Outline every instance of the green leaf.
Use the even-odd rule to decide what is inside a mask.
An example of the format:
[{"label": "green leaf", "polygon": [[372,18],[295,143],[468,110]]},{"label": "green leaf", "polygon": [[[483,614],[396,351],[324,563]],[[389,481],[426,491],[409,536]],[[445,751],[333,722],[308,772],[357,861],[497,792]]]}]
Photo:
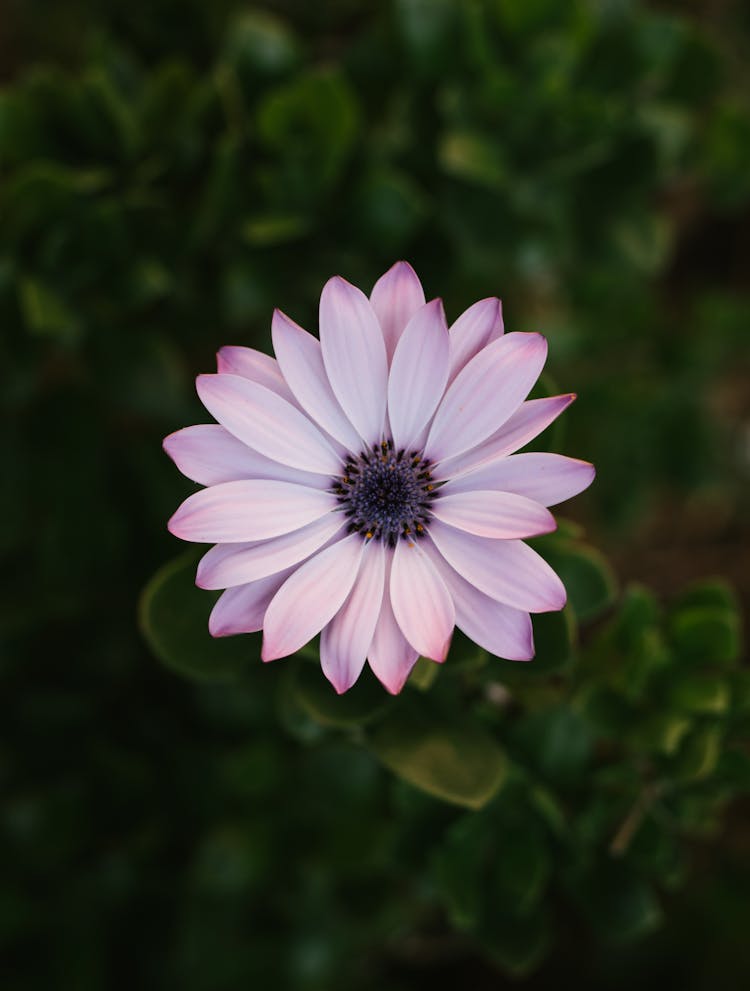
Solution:
[{"label": "green leaf", "polygon": [[353,687],[339,696],[321,671],[319,663],[313,664],[303,662],[295,666],[291,681],[291,690],[298,705],[310,717],[324,726],[349,727],[369,723],[388,710],[389,706],[398,704],[366,669]]},{"label": "green leaf", "polygon": [[468,930],[478,926],[481,917],[485,874],[491,840],[491,824],[485,816],[470,815],[461,818],[449,828],[433,859],[433,869],[440,892],[451,921],[458,929]]},{"label": "green leaf", "polygon": [[212,638],[208,631],[208,617],[218,596],[195,587],[196,554],[191,551],[162,567],[146,585],[139,603],[138,616],[141,632],[155,655],[166,667],[187,677],[203,681],[232,682],[237,680],[254,664],[260,665],[260,638],[256,634],[224,638]]},{"label": "green leaf", "polygon": [[608,861],[596,865],[582,876],[577,874],[569,880],[572,895],[581,906],[593,927],[604,937],[614,943],[625,943],[642,936],[658,927],[662,919],[662,910],[651,886],[632,872],[626,864],[612,861]]},{"label": "green leaf", "polygon": [[528,671],[533,674],[544,674],[564,668],[572,659],[574,654],[573,647],[577,633],[575,618],[571,609],[567,607],[560,611],[540,614],[533,616],[535,655],[530,663],[522,668],[524,672]]},{"label": "green leaf", "polygon": [[697,606],[683,609],[673,616],[670,625],[671,640],[679,663],[700,663],[730,665],[739,658],[741,647],[741,631],[739,615],[725,608],[713,606]]},{"label": "green leaf", "polygon": [[671,706],[680,711],[698,714],[719,715],[724,713],[728,710],[731,698],[729,686],[725,679],[715,676],[708,676],[687,674],[672,683],[670,694]]},{"label": "green leaf", "polygon": [[65,344],[73,344],[79,339],[81,332],[80,323],[62,298],[51,288],[32,278],[22,278],[19,283],[20,302],[24,320],[29,331],[36,336],[54,338]]},{"label": "green leaf", "polygon": [[691,719],[683,714],[675,713],[661,713],[632,727],[628,737],[635,746],[642,745],[646,750],[668,756],[672,756],[677,753],[683,741],[693,725]]},{"label": "green leaf", "polygon": [[593,732],[587,721],[576,711],[564,706],[553,709],[543,709],[532,713],[523,718],[514,730],[515,739],[525,753],[532,764],[545,778],[559,787],[574,783],[582,776],[590,761],[593,745]]},{"label": "green leaf", "polygon": [[481,816],[471,815],[460,819],[449,828],[438,850],[433,864],[437,881],[452,920],[459,929],[471,929],[493,925],[498,916],[529,916],[540,900],[551,871],[551,860],[544,830],[539,822],[528,809],[521,793],[513,789],[511,794],[503,796],[501,808],[494,804],[492,812]]},{"label": "green leaf", "polygon": [[696,730],[685,740],[678,756],[675,768],[675,772],[678,777],[688,780],[703,780],[713,773],[720,758],[722,746],[722,733],[719,727],[713,726],[705,726]]},{"label": "green leaf", "polygon": [[402,708],[391,714],[373,730],[369,738],[369,746],[386,767],[414,786],[447,802],[473,809],[479,809],[490,801],[503,784],[507,771],[507,758],[500,746],[473,722],[462,724],[450,723],[439,716],[413,706]]},{"label": "green leaf", "polygon": [[455,34],[456,26],[456,4],[451,0],[396,0],[395,8],[396,22],[401,36],[409,54],[409,62],[425,73],[430,73],[443,66],[449,55]]},{"label": "green leaf", "polygon": [[259,136],[267,149],[278,155],[293,168],[287,179],[294,182],[296,192],[303,193],[305,185],[326,186],[335,180],[352,148],[359,124],[359,111],[354,94],[346,78],[335,70],[322,70],[308,73],[270,93],[259,105],[257,120]]},{"label": "green leaf", "polygon": [[310,222],[306,217],[296,214],[268,214],[251,217],[245,220],[241,228],[241,236],[250,246],[272,246],[298,240],[306,235],[310,228]]},{"label": "green leaf", "polygon": [[289,69],[298,59],[298,43],[283,21],[270,13],[258,10],[241,11],[231,22],[227,34],[225,50],[227,59],[241,72],[254,72],[264,76],[276,75]]},{"label": "green leaf", "polygon": [[546,914],[540,911],[526,917],[518,917],[497,915],[484,926],[481,935],[482,940],[489,955],[503,970],[515,977],[522,977],[532,972],[540,963],[548,951],[551,941],[550,927]]},{"label": "green leaf", "polygon": [[611,568],[602,554],[593,548],[583,544],[563,542],[551,539],[543,545],[543,555],[558,574],[565,585],[568,595],[568,602],[580,621],[589,621],[596,618],[613,604],[617,595],[617,581]]},{"label": "green leaf", "polygon": [[426,691],[431,687],[441,670],[441,665],[427,658],[419,657],[408,679],[408,683],[421,691]]},{"label": "green leaf", "polygon": [[492,142],[486,137],[477,133],[456,131],[447,133],[442,137],[438,151],[439,162],[444,172],[454,177],[494,190],[502,190],[508,184],[508,174],[500,147]]},{"label": "green leaf", "polygon": [[540,901],[551,872],[552,864],[549,848],[543,830],[535,818],[527,813],[523,816],[517,815],[509,822],[501,824],[495,834],[495,840],[497,845],[495,865],[493,870],[494,888],[500,904],[511,914],[527,915]]},{"label": "green leaf", "polygon": [[722,609],[734,614],[740,612],[740,605],[737,594],[730,583],[720,578],[714,578],[693,584],[680,594],[673,607],[676,612],[698,608],[711,608]]},{"label": "green leaf", "polygon": [[415,232],[427,211],[424,194],[411,178],[393,170],[377,169],[367,174],[358,186],[353,207],[353,215],[365,241],[371,238],[378,244],[381,251],[397,251]]}]

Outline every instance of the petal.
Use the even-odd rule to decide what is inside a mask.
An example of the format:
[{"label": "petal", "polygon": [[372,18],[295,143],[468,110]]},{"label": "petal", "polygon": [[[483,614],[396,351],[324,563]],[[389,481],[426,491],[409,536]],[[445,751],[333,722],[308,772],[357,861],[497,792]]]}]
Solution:
[{"label": "petal", "polygon": [[175,536],[188,541],[212,543],[236,543],[268,539],[300,528],[328,513],[338,505],[333,493],[283,481],[254,479],[228,482],[205,488],[186,499],[169,521],[168,528]]},{"label": "petal", "polygon": [[271,460],[248,447],[219,424],[201,424],[188,427],[170,434],[163,442],[164,449],[184,475],[200,484],[209,486],[228,481],[253,478],[263,478],[294,482],[314,487],[326,487],[330,484],[327,477],[295,469]]},{"label": "petal", "polygon": [[301,408],[317,423],[349,451],[357,452],[361,447],[361,440],[345,415],[334,395],[324,368],[320,342],[279,310],[275,310],[272,322],[272,333],[274,348],[283,375]]},{"label": "petal", "polygon": [[576,398],[575,393],[526,401],[518,409],[495,434],[482,444],[454,458],[447,460],[437,467],[434,473],[436,478],[454,477],[472,469],[485,462],[514,452],[532,440],[556,419]]},{"label": "petal", "polygon": [[403,260],[395,264],[375,283],[369,300],[381,326],[386,348],[389,362],[394,354],[399,339],[412,316],[425,304],[424,292],[420,281],[411,265]]},{"label": "petal", "polygon": [[368,663],[378,679],[391,694],[399,694],[418,658],[418,653],[406,640],[395,618],[391,604],[390,587],[391,566],[393,553],[386,553],[386,560],[384,589],[380,612],[368,653]]},{"label": "petal", "polygon": [[477,589],[463,578],[441,558],[433,543],[426,540],[423,544],[425,552],[437,566],[454,602],[456,613],[456,624],[471,640],[495,656],[514,661],[529,661],[534,655],[533,631],[530,617],[528,613],[496,601]]},{"label": "petal", "polygon": [[492,538],[524,538],[552,532],[557,526],[551,513],[537,502],[511,492],[476,490],[453,492],[452,483],[448,483],[439,497],[431,503],[430,509],[434,517],[454,527],[476,535]]},{"label": "petal", "polygon": [[443,394],[447,380],[449,353],[449,338],[442,301],[436,299],[422,307],[410,320],[399,341],[394,354],[388,381],[388,412],[392,435],[396,450],[412,445],[434,412]]},{"label": "petal", "polygon": [[335,396],[349,419],[361,437],[370,445],[380,441],[384,424],[387,387],[387,362],[384,341],[377,318],[366,296],[358,289],[339,277],[333,277],[324,287],[320,302],[320,336],[324,365]]},{"label": "petal", "polygon": [[238,634],[256,632],[262,629],[264,615],[270,602],[290,573],[290,569],[247,584],[228,589],[218,599],[209,617],[209,632],[214,638]]},{"label": "petal", "polygon": [[347,600],[321,633],[320,652],[322,670],[339,694],[346,691],[354,684],[362,670],[380,612],[383,595],[385,566],[385,552],[382,542],[370,541],[365,547],[359,572]]},{"label": "petal", "polygon": [[526,497],[544,506],[555,505],[578,494],[589,486],[595,477],[595,467],[588,462],[550,453],[530,452],[500,458],[485,463],[473,471],[447,483],[442,491],[454,493],[465,492],[478,488],[496,489]]},{"label": "petal", "polygon": [[294,401],[292,393],[284,378],[276,359],[264,353],[251,348],[240,346],[223,346],[217,354],[217,371],[221,373],[238,375],[260,384],[286,399],[289,403]]},{"label": "petal", "polygon": [[398,624],[409,643],[422,655],[439,662],[445,661],[455,623],[455,611],[452,599],[438,572],[416,543],[399,540],[394,551],[390,582],[391,605]]},{"label": "petal", "polygon": [[318,429],[298,410],[275,393],[256,383],[235,374],[200,375],[197,380],[197,390],[202,402],[213,416],[236,437],[255,450],[276,461],[294,468],[329,475],[339,473],[340,459]]},{"label": "petal", "polygon": [[262,659],[268,661],[292,654],[314,637],[333,617],[345,601],[356,578],[365,545],[359,535],[352,534],[315,555],[294,571],[281,587],[269,606],[264,619]]},{"label": "petal", "polygon": [[546,340],[540,334],[511,333],[500,338],[485,348],[466,365],[449,388],[435,415],[424,453],[432,460],[441,460],[453,456],[478,445],[501,426],[522,402],[538,377],[545,362],[547,350]]},{"label": "petal", "polygon": [[206,589],[222,589],[248,583],[278,572],[307,558],[335,536],[346,522],[340,513],[329,513],[304,527],[268,540],[251,543],[217,544],[204,555],[198,565],[196,583],[200,587]]},{"label": "petal", "polygon": [[471,584],[492,598],[521,610],[531,612],[543,612],[561,609],[566,603],[566,591],[560,579],[546,562],[533,550],[520,540],[495,540],[464,533],[438,521],[430,524],[429,533],[439,552],[457,572]]},{"label": "petal", "polygon": [[453,381],[456,376],[475,355],[488,344],[503,335],[503,325],[501,301],[496,296],[477,302],[467,309],[454,323],[450,329],[450,357],[449,382]]}]

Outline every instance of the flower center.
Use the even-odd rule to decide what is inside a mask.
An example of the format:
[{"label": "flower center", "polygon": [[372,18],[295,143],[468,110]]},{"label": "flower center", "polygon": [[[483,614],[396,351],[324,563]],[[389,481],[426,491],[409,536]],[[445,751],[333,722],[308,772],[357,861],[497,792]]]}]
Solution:
[{"label": "flower center", "polygon": [[349,519],[349,533],[358,532],[366,539],[379,539],[394,547],[399,536],[410,540],[422,536],[431,517],[430,504],[436,493],[430,472],[430,462],[418,451],[394,451],[392,441],[388,440],[356,456],[347,456],[343,466],[342,475],[334,480],[332,490],[336,495],[344,513]]}]

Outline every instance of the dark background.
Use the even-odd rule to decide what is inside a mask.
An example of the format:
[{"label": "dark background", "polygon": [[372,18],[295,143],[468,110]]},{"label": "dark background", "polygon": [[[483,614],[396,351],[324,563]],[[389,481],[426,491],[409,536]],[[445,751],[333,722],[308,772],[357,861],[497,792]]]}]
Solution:
[{"label": "dark background", "polygon": [[[160,451],[163,435],[203,418],[192,384],[225,342],[270,348],[270,314],[276,305],[313,330],[321,285],[335,272],[366,288],[400,256],[414,263],[429,296],[442,295],[451,319],[478,297],[501,295],[507,329],[545,332],[550,343],[549,386],[580,393],[566,417],[565,452],[597,463],[597,484],[567,511],[612,558],[622,579],[646,583],[667,603],[688,580],[720,573],[734,582],[746,606],[750,595],[748,489],[750,470],[750,171],[749,8],[741,2],[661,4],[488,0],[244,4],[190,0],[4,0],[0,14],[0,364],[3,431],[1,663],[3,709],[0,928],[6,989],[180,988],[219,991],[254,985],[310,989],[504,986],[503,972],[469,940],[449,938],[426,871],[426,835],[441,829],[454,813],[422,804],[406,786],[392,786],[369,756],[334,739],[313,747],[266,704],[278,668],[243,686],[193,685],[157,665],[136,627],[137,596],[155,569],[180,551],[164,523],[191,488]],[[575,979],[581,987],[746,987],[750,972],[747,943],[750,813],[740,800],[689,850],[690,881],[678,894],[664,894],[664,925],[635,947],[613,948],[561,913],[553,954],[526,986],[545,989]]]}]

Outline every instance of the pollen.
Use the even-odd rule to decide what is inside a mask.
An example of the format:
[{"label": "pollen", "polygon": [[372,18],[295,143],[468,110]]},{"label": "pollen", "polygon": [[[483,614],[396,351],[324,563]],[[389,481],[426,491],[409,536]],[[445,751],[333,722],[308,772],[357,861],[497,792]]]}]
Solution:
[{"label": "pollen", "polygon": [[360,455],[346,457],[339,477],[332,479],[331,490],[337,497],[340,509],[348,519],[348,532],[359,532],[365,540],[381,540],[393,548],[401,537],[412,547],[414,539],[424,536],[432,514],[430,508],[432,501],[438,494],[435,484],[428,484],[430,463],[419,451],[395,450],[392,440],[385,439]]}]

